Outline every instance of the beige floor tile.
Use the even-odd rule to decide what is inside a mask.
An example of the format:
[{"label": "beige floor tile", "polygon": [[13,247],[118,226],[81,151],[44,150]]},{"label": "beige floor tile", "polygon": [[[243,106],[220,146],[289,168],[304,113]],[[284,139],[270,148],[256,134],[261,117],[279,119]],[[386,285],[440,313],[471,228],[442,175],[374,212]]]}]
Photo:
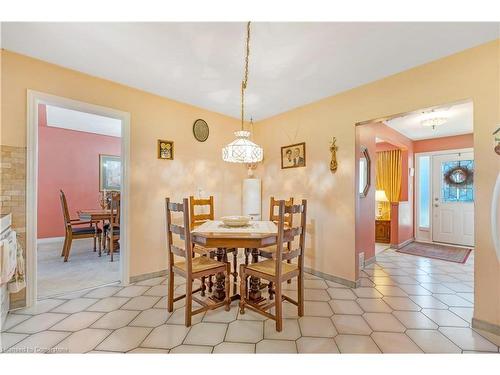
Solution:
[{"label": "beige floor tile", "polygon": [[480,329],[475,328],[474,331],[475,331],[488,340],[499,347],[500,350],[500,335],[496,335],[490,332],[485,331]]},{"label": "beige floor tile", "polygon": [[164,277],[155,277],[157,278],[148,279],[140,281],[135,283],[135,285],[142,286],[153,286],[160,285],[162,282],[166,280],[166,278]]},{"label": "beige floor tile", "polygon": [[103,287],[97,288],[84,295],[87,298],[104,298],[113,296],[115,294],[123,288],[124,287],[116,286],[107,286]]},{"label": "beige floor tile", "polygon": [[411,329],[437,329],[438,325],[436,324],[430,319],[419,311],[394,311],[393,314],[406,328]]},{"label": "beige floor tile", "polygon": [[375,288],[363,287],[359,287],[355,289],[353,289],[353,291],[358,297],[363,298],[381,298],[382,294]]},{"label": "beige floor tile", "polygon": [[212,346],[190,345],[181,345],[174,348],[170,351],[170,354],[208,354],[212,353],[213,349],[213,347]]},{"label": "beige floor tile", "polygon": [[238,320],[229,324],[225,338],[225,341],[245,343],[255,343],[263,339],[264,325],[262,321],[252,321]]},{"label": "beige floor tile", "polygon": [[114,295],[117,297],[136,297],[141,295],[151,288],[144,286],[133,285],[124,288]]},{"label": "beige floor tile", "polygon": [[346,335],[337,335],[334,339],[341,353],[380,353],[380,350],[370,336],[354,335]]},{"label": "beige floor tile", "polygon": [[469,328],[444,327],[440,327],[439,330],[447,337],[463,350],[485,351],[492,352],[498,352],[498,347],[480,335],[476,332]]},{"label": "beige floor tile", "polygon": [[402,333],[382,332],[374,332],[371,336],[372,338],[383,353],[421,353],[422,351],[409,337]]},{"label": "beige floor tile", "polygon": [[377,286],[376,288],[383,296],[388,297],[406,297],[407,293],[397,286]]},{"label": "beige floor tile", "polygon": [[57,313],[64,313],[73,314],[84,310],[98,301],[97,299],[83,298],[78,298],[70,300],[50,311]]},{"label": "beige floor tile", "polygon": [[27,337],[28,337],[28,334],[24,334],[12,333],[2,332],[4,333],[0,333],[0,340],[1,348],[0,346],[1,351],[5,351],[12,346],[21,341]]},{"label": "beige floor tile", "polygon": [[371,278],[375,285],[378,286],[393,286],[397,285],[397,283],[392,277],[388,276],[374,276]]},{"label": "beige floor tile", "polygon": [[139,297],[134,297],[130,299],[127,303],[122,306],[121,309],[128,310],[144,310],[152,308],[160,299],[160,297],[148,296],[137,296]]},{"label": "beige floor tile", "polygon": [[269,340],[265,339],[267,340],[263,340],[256,344],[256,353],[297,353],[297,347],[295,341],[281,340]]},{"label": "beige floor tile", "polygon": [[329,295],[330,295],[332,299],[347,300],[354,300],[358,297],[353,293],[351,289],[343,288],[328,288],[327,291]]},{"label": "beige floor tile", "polygon": [[202,345],[213,346],[221,343],[224,339],[227,329],[227,324],[217,323],[205,323],[203,322],[196,325],[192,326],[184,342],[185,344],[194,345]]},{"label": "beige floor tile", "polygon": [[339,350],[333,338],[308,337],[302,337],[296,341],[298,353],[309,353],[313,354],[320,353],[339,353]]},{"label": "beige floor tile", "polygon": [[407,329],[391,314],[387,313],[365,313],[363,316],[373,331],[392,332],[403,332]]},{"label": "beige floor tile", "polygon": [[100,300],[88,308],[87,307],[87,311],[108,312],[119,309],[122,306],[129,300],[129,298],[119,297],[107,297]]},{"label": "beige floor tile", "polygon": [[393,310],[414,311],[419,311],[421,308],[411,300],[407,297],[384,297],[383,299]]},{"label": "beige floor tile", "polygon": [[165,349],[148,348],[138,347],[126,353],[137,354],[165,354],[169,353],[169,350]]},{"label": "beige floor tile", "polygon": [[[179,308],[173,312],[170,316],[167,321],[168,324],[177,324],[184,325],[185,323],[185,308],[183,307]],[[201,313],[199,314],[193,315],[191,319],[192,321],[192,326],[201,322],[205,314],[206,313]]]},{"label": "beige floor tile", "polygon": [[224,307],[219,308],[215,310],[210,310],[206,312],[203,318],[203,322],[209,322],[228,323],[236,320],[238,313],[238,305],[235,301],[231,306],[230,311],[226,311]]},{"label": "beige floor tile", "polygon": [[18,333],[22,333],[31,334],[47,330],[54,325],[68,316],[69,315],[64,314],[48,313],[43,313],[41,314],[35,315],[12,328],[9,332]]},{"label": "beige floor tile", "polygon": [[449,310],[427,309],[422,309],[422,313],[427,316],[437,324],[442,327],[447,327],[445,326],[454,327],[468,327],[470,323],[468,323],[450,311]]},{"label": "beige floor tile", "polygon": [[[263,321],[267,319],[266,317],[258,313],[251,310],[246,309],[244,315],[239,312],[238,313],[237,320],[246,320]],[[285,307],[286,303],[283,304],[284,308],[284,317],[288,317],[285,314]]]},{"label": "beige floor tile", "polygon": [[227,342],[223,342],[214,347],[213,353],[220,354],[246,354],[255,353],[255,345],[256,344]]},{"label": "beige floor tile", "polygon": [[367,335],[369,335],[372,331],[370,327],[367,323],[362,316],[356,315],[335,315],[331,318],[335,327],[339,334]]},{"label": "beige floor tile", "polygon": [[392,310],[390,306],[385,303],[382,299],[378,298],[358,298],[356,301],[362,309],[366,312],[381,312],[390,313]]},{"label": "beige floor tile", "polygon": [[325,281],[329,287],[338,288],[347,288],[347,286],[339,283],[328,280],[325,280]]},{"label": "beige floor tile", "polygon": [[314,301],[328,301],[330,300],[330,296],[325,289],[305,289],[304,295],[305,299],[305,300]]},{"label": "beige floor tile", "polygon": [[161,325],[153,330],[142,343],[141,346],[149,348],[170,349],[182,344],[186,336],[190,329],[191,328],[179,325]]},{"label": "beige floor tile", "polygon": [[94,323],[90,328],[111,329],[118,329],[127,326],[139,313],[139,311],[121,310],[116,310],[106,314]]},{"label": "beige floor tile", "polygon": [[103,313],[91,312],[83,311],[71,315],[66,318],[50,328],[51,330],[64,331],[69,331],[74,332],[88,327],[105,314]]},{"label": "beige floor tile", "polygon": [[329,303],[325,302],[307,301],[305,301],[304,311],[304,315],[308,316],[312,316],[329,317],[333,315],[333,312],[330,307]]},{"label": "beige floor tile", "polygon": [[162,297],[167,296],[168,291],[168,287],[165,285],[161,285],[161,284],[152,287],[143,294],[146,295],[151,296],[155,296]]},{"label": "beige floor tile", "polygon": [[430,291],[419,285],[405,284],[398,284],[399,288],[409,295],[429,295],[433,294]]},{"label": "beige floor tile", "polygon": [[93,329],[84,329],[70,335],[70,336],[66,338],[56,346],[57,350],[67,353],[86,353],[92,350],[108,336],[112,332],[111,330]]},{"label": "beige floor tile", "polygon": [[329,318],[321,317],[301,317],[299,320],[299,324],[302,336],[323,337],[334,337],[337,333],[334,326],[332,322]]},{"label": "beige floor tile", "polygon": [[455,294],[466,300],[472,303],[474,303],[474,293],[464,293],[460,292]]},{"label": "beige floor tile", "polygon": [[301,335],[299,325],[297,320],[293,319],[283,319],[283,328],[281,332],[276,332],[276,326],[275,321],[271,320],[266,320],[264,323],[264,339],[287,340],[294,340],[298,339]]},{"label": "beige floor tile", "polygon": [[102,342],[96,348],[96,350],[100,350],[120,352],[126,352],[135,348],[139,346],[140,344],[147,336],[151,332],[151,328],[133,327],[124,327],[114,331]]},{"label": "beige floor tile", "polygon": [[329,287],[323,279],[312,279],[314,280],[305,279],[304,282],[304,287],[307,289],[326,289]]},{"label": "beige floor tile", "polygon": [[451,307],[473,307],[472,303],[454,294],[436,294],[435,297],[436,298],[447,305]]},{"label": "beige floor tile", "polygon": [[471,307],[451,307],[448,309],[466,321],[470,324],[472,324],[473,312],[473,308]]},{"label": "beige floor tile", "polygon": [[348,314],[359,315],[363,314],[363,310],[360,307],[356,301],[348,300],[330,300],[329,303],[331,308],[335,315],[336,314]]},{"label": "beige floor tile", "polygon": [[454,344],[447,338],[437,330],[423,330],[420,329],[416,330],[410,330],[406,331],[406,335],[410,337],[425,353],[461,353],[461,349]]},{"label": "beige floor tile", "polygon": [[9,313],[7,316],[5,321],[1,327],[2,328],[2,332],[7,331],[13,327],[26,320],[32,317],[30,316],[32,315],[12,314]]},{"label": "beige floor tile", "polygon": [[450,289],[441,284],[435,283],[421,283],[420,285],[431,292],[436,294],[441,293],[449,294],[453,293],[453,290]]},{"label": "beige floor tile", "polygon": [[127,325],[133,326],[152,327],[157,327],[165,323],[171,314],[165,309],[158,309],[154,308],[152,309],[144,310],[131,322]]},{"label": "beige floor tile", "polygon": [[66,302],[66,300],[60,299],[45,299],[37,301],[33,306],[27,308],[23,308],[12,313],[16,314],[20,314],[35,315],[45,313]]},{"label": "beige floor tile", "polygon": [[410,276],[392,276],[392,278],[404,291],[403,286],[403,285],[406,286],[412,286],[410,285],[418,286],[419,282],[414,278]]},{"label": "beige floor tile", "polygon": [[69,332],[44,331],[29,336],[23,340],[14,345],[7,350],[7,353],[34,353],[34,354],[47,352],[70,334]]},{"label": "beige floor tile", "polygon": [[448,306],[437,299],[433,296],[426,296],[418,295],[420,296],[413,295],[408,297],[410,298],[410,299],[422,308],[437,309],[448,309]]}]

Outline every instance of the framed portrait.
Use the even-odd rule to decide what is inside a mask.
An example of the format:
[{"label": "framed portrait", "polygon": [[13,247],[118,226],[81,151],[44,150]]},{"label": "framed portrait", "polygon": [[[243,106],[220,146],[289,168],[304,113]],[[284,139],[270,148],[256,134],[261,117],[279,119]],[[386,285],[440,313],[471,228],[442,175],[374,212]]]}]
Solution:
[{"label": "framed portrait", "polygon": [[306,147],[304,142],[296,144],[281,147],[281,167],[282,169],[302,167],[306,167]]},{"label": "framed portrait", "polygon": [[157,148],[159,149],[157,151],[158,159],[170,160],[174,160],[174,145],[173,141],[163,140],[158,140]]},{"label": "framed portrait", "polygon": [[102,191],[106,190],[111,191],[120,191],[121,185],[121,160],[120,156],[118,156],[99,154],[99,190]]}]

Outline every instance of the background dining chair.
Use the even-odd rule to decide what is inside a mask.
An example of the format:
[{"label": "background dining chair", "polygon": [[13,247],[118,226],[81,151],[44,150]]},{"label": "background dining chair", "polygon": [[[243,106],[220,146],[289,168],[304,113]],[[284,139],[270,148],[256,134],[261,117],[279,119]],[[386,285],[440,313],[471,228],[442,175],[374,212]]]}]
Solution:
[{"label": "background dining chair", "polygon": [[[225,283],[225,301],[216,302],[210,299],[204,300],[197,298],[194,294],[203,289],[201,287],[193,291],[193,283],[195,279],[200,279],[209,275],[220,273],[224,273],[227,281],[229,280],[230,270],[230,263],[218,261],[206,256],[202,256],[194,254],[192,248],[190,225],[190,211],[187,198],[183,199],[183,203],[171,203],[169,198],[166,198],[165,206],[166,208],[166,224],[167,240],[168,262],[168,285],[167,308],[168,312],[173,312],[173,303],[185,297],[185,324],[187,327],[191,326],[191,320],[193,315],[224,306],[227,312],[230,308],[231,299],[229,287],[230,283]],[[185,294],[174,298],[174,275],[176,274],[186,278],[186,290]],[[172,223],[172,212],[183,213],[183,226]],[[178,235],[183,242],[183,247],[174,245],[173,235]],[[202,307],[192,311],[192,301],[199,303]],[[174,255],[184,259],[179,262],[174,262]]]},{"label": "background dining chair", "polygon": [[111,209],[110,218],[110,222],[105,229],[106,236],[105,236],[108,248],[108,254],[110,254],[110,261],[113,262],[113,255],[116,247],[120,238],[120,216],[121,196],[120,192],[113,192],[111,195],[110,211]]},{"label": "background dining chair", "polygon": [[[65,238],[61,255],[64,256],[64,262],[68,261],[73,239],[94,238],[94,246],[93,250],[96,251],[96,242],[99,241],[99,253],[101,250],[101,238],[102,230],[96,226],[98,225],[91,221],[82,221],[78,219],[71,219],[70,216],[66,197],[62,189],[60,192],[60,198],[64,222],[65,228]],[[83,225],[87,225],[84,228]]]},{"label": "background dining chair", "polygon": [[[298,310],[298,316],[303,316],[304,312],[304,263],[306,224],[307,201],[303,199],[301,204],[297,205],[286,206],[284,201],[279,201],[278,229],[276,250],[274,259],[268,259],[247,265],[244,264],[240,265],[240,313],[244,315],[246,307],[276,322],[276,329],[278,332],[282,331],[283,308],[282,307],[283,299],[297,306]],[[247,292],[247,279],[250,277],[255,277],[267,280],[274,283],[275,287],[275,299],[266,303],[257,304],[250,300]],[[293,241],[296,236],[299,236],[299,244],[298,248],[289,252],[290,256],[298,257],[298,263],[286,263],[282,259],[284,243]],[[282,293],[282,283],[295,277],[298,279],[298,296],[296,301]],[[299,214],[301,215],[300,226],[285,229],[285,214]],[[268,311],[274,307],[275,311],[274,315]]]},{"label": "background dining chair", "polygon": [[[190,227],[192,231],[197,227],[210,220],[214,220],[215,215],[214,204],[214,199],[213,195],[208,198],[196,198],[193,196],[189,196],[190,220]],[[233,253],[233,272],[232,272],[235,288],[237,284],[238,271],[237,266],[237,249],[231,248],[227,248],[224,254]],[[197,245],[193,245],[193,251],[198,254],[208,256],[211,258],[215,258],[217,249],[213,248],[205,248]],[[208,292],[211,293],[213,286],[213,275],[208,276]],[[206,281],[204,277],[202,280],[202,295],[205,295],[206,285]],[[196,208],[204,208],[202,207],[208,208],[208,213],[200,213]],[[226,261],[226,259],[217,259],[220,261]]]}]

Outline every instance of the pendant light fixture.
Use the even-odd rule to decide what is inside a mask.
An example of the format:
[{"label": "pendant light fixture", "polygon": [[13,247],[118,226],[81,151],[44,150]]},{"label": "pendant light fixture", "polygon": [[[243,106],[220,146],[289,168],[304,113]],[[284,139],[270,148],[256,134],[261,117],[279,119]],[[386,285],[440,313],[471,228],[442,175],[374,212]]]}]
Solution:
[{"label": "pendant light fixture", "polygon": [[245,110],[244,106],[245,92],[248,83],[249,61],[250,47],[249,49],[250,37],[250,22],[247,23],[245,68],[243,80],[241,83],[241,130],[234,132],[236,139],[227,145],[222,150],[222,159],[227,162],[237,163],[254,164],[263,161],[263,149],[259,146],[250,140],[250,132],[244,129],[244,120]]}]

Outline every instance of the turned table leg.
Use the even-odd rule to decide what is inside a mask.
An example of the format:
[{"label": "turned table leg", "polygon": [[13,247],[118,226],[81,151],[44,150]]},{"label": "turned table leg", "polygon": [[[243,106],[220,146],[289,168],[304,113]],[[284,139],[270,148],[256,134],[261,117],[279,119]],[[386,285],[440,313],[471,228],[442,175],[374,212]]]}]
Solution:
[{"label": "turned table leg", "polygon": [[[224,273],[217,273],[216,276],[215,289],[211,298],[217,301],[223,301],[225,298],[225,282],[226,282]],[[222,248],[218,248],[216,252],[216,257],[217,261],[221,261],[221,262],[227,259],[226,249]],[[228,279],[227,282],[231,282]]]},{"label": "turned table leg", "polygon": [[[252,302],[257,303],[262,302],[260,301],[266,300],[261,296],[260,285],[260,279],[256,277],[251,276],[250,279],[249,298]],[[258,261],[259,250],[256,248],[252,248],[251,251],[252,259],[252,263],[257,263]]]}]

